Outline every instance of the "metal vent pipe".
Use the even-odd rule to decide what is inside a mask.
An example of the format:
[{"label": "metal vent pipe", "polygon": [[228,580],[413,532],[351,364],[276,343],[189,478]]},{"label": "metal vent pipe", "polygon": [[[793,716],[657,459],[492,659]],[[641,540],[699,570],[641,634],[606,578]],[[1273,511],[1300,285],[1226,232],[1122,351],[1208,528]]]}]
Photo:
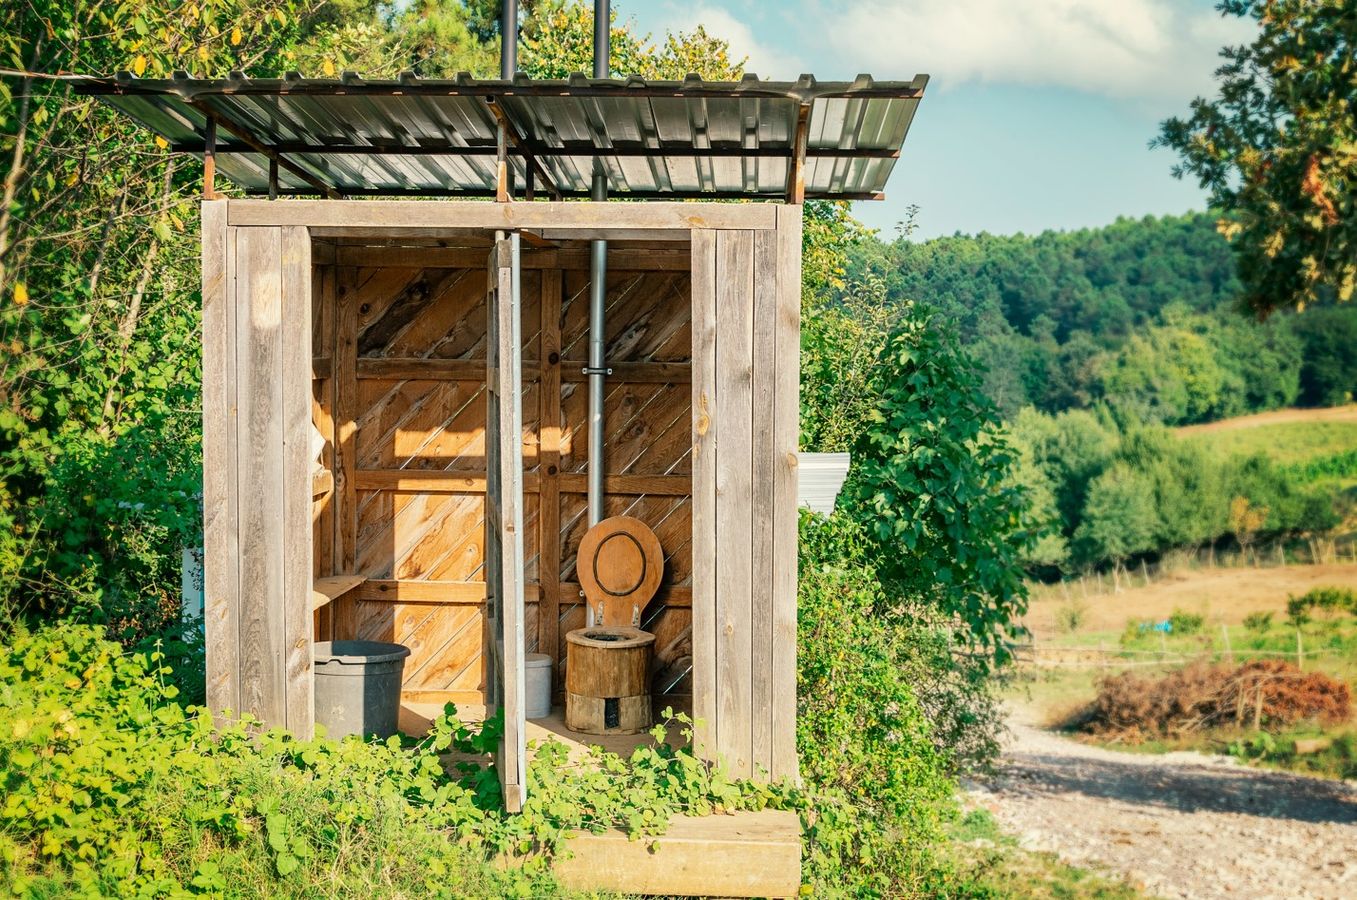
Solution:
[{"label": "metal vent pipe", "polygon": [[517,49],[518,25],[517,0],[503,0],[500,26],[501,28],[501,78],[505,80],[512,80],[517,71]]},{"label": "metal vent pipe", "polygon": [[[591,275],[590,298],[588,375],[589,399],[588,447],[588,522],[591,526],[604,519],[604,410],[606,365],[605,358],[605,312],[607,265],[606,259],[607,241],[593,240],[590,249]],[[610,12],[608,0],[596,0],[594,8],[594,78],[604,79],[610,76],[609,58]],[[595,161],[591,195],[593,201],[606,201],[607,178],[601,158]]]}]

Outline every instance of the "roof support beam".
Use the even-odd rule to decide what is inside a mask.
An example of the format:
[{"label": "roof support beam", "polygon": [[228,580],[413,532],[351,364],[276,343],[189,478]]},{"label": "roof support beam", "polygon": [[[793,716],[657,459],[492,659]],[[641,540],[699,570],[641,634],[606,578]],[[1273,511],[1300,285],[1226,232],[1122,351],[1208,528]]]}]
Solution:
[{"label": "roof support beam", "polygon": [[195,98],[185,98],[186,103],[203,113],[213,125],[214,129],[217,124],[232,132],[236,138],[256,152],[261,154],[281,167],[294,174],[316,188],[318,192],[331,199],[339,199],[343,196],[336,188],[325,183],[303,168],[288,160],[259,140],[244,126],[223,115],[219,111]]},{"label": "roof support beam", "polygon": [[562,198],[560,190],[532,152],[526,145],[526,141],[508,117],[502,106],[492,98],[487,104],[495,116],[500,128],[520,155],[526,158],[528,168],[535,172],[553,198],[558,200]]},{"label": "roof support beam", "polygon": [[797,124],[793,139],[792,158],[788,171],[787,202],[794,204],[803,204],[805,199],[805,182],[804,171],[807,152],[809,118],[811,109],[810,103],[799,104]]},{"label": "roof support beam", "polygon": [[217,139],[217,122],[215,117],[209,116],[207,120],[204,148],[204,176],[203,199],[208,200],[214,200],[218,198],[215,186]]},{"label": "roof support beam", "polygon": [[[774,191],[754,193],[725,194],[713,191],[687,190],[660,191],[634,190],[615,195],[615,199],[652,200],[727,200],[731,199],[784,201],[788,198],[784,189]],[[352,187],[346,189],[346,197],[390,197],[492,198],[496,196],[495,189],[442,189]],[[885,192],[824,192],[806,191],[805,199],[818,199],[875,201],[884,199]],[[595,199],[591,190],[568,190],[560,192],[559,199]],[[301,188],[279,188],[278,195],[289,197],[309,197],[315,194],[313,190]],[[245,194],[252,197],[267,196],[267,189],[247,187]]]},{"label": "roof support beam", "polygon": [[496,183],[495,196],[497,202],[505,203],[511,201],[511,190],[509,182],[509,175],[507,149],[507,125],[501,120],[496,127],[497,145]]}]

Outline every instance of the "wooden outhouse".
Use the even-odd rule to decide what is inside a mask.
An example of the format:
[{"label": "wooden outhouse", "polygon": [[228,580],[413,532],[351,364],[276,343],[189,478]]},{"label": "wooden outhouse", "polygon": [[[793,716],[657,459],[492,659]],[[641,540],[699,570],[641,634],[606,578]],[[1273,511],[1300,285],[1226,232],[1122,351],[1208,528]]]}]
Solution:
[{"label": "wooden outhouse", "polygon": [[[878,198],[898,154],[925,82],[711,82],[418,80],[93,80],[82,86],[153,128],[178,151],[204,155],[210,179],[202,208],[205,570],[208,704],[307,734],[313,725],[312,642],[363,637],[408,645],[402,700],[500,705],[506,713],[506,793],[522,794],[523,654],[545,652],[560,670],[566,632],[585,624],[574,555],[585,528],[589,474],[600,476],[606,515],[629,514],[651,526],[665,551],[662,585],[641,626],[656,635],[658,703],[691,698],[700,751],[744,777],[796,775],[796,474],[802,200]],[[591,264],[604,241],[603,367],[590,364]],[[603,378],[602,459],[590,459],[585,381]],[[268,199],[220,199],[211,182],[216,172]]]}]

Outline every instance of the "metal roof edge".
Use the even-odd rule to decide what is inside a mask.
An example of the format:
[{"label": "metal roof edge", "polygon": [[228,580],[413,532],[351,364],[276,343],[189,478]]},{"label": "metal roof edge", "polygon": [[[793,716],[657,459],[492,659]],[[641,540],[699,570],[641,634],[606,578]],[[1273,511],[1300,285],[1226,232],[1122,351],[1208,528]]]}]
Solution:
[{"label": "metal roof edge", "polygon": [[350,71],[337,78],[306,78],[293,71],[280,78],[250,78],[234,71],[226,78],[199,79],[178,71],[171,79],[144,79],[124,71],[112,77],[87,76],[71,80],[75,91],[83,95],[170,95],[186,99],[207,95],[331,95],[520,96],[739,97],[782,98],[804,103],[833,98],[889,98],[916,99],[922,97],[929,77],[921,74],[908,81],[878,81],[863,73],[852,81],[822,82],[807,74],[794,81],[761,81],[752,72],[739,81],[707,81],[692,73],[682,80],[646,80],[636,76],[619,79],[593,79],[577,73],[565,79],[530,79],[520,75],[511,80],[473,78],[465,72],[452,79],[423,79],[407,71],[396,79],[367,80]]}]

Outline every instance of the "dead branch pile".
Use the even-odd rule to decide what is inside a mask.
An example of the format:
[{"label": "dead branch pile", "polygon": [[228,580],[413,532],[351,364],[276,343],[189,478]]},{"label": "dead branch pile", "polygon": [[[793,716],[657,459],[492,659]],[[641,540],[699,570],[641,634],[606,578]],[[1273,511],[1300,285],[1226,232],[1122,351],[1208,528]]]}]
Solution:
[{"label": "dead branch pile", "polygon": [[1234,667],[1195,663],[1157,677],[1128,672],[1102,679],[1096,700],[1084,711],[1079,723],[1082,729],[1099,735],[1132,742],[1157,737],[1167,737],[1205,728],[1232,726],[1278,730],[1307,719],[1331,725],[1348,719],[1352,702],[1347,684],[1321,673],[1300,671],[1294,664],[1279,660],[1256,660]]}]

